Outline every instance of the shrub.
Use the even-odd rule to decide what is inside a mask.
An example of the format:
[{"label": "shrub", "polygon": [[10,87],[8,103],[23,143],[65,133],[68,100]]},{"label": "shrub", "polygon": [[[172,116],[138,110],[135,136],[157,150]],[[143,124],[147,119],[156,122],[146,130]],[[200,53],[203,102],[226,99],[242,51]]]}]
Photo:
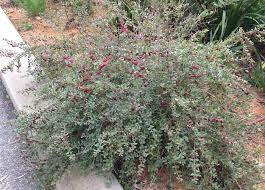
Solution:
[{"label": "shrub", "polygon": [[37,16],[41,13],[44,12],[45,8],[45,0],[18,0],[17,2],[25,9],[30,16]]},{"label": "shrub", "polygon": [[261,29],[257,29],[246,32],[242,31],[242,30],[237,33],[232,35],[227,41],[230,47],[230,49],[235,55],[237,65],[242,76],[247,80],[254,86],[259,88],[264,91],[265,89],[265,76],[264,63],[265,59],[264,54],[265,31]]},{"label": "shrub", "polygon": [[[264,72],[261,68],[262,61],[265,61],[264,52],[264,39],[265,13],[265,9],[263,5],[265,2],[264,0],[238,0],[216,1],[218,0],[201,1],[187,0],[186,2],[192,5],[192,12],[194,12],[205,15],[205,18],[201,25],[205,27],[210,31],[204,40],[206,42],[212,42],[218,40],[224,40],[230,38],[231,34],[242,36],[242,34],[238,34],[239,30],[243,30],[247,34],[249,31],[252,35],[247,42],[242,41],[242,40],[233,47],[232,46],[232,51],[235,49],[242,51],[236,56],[236,59],[241,60],[239,64],[244,66],[238,69],[247,71],[247,73],[241,72],[243,73],[243,77],[247,76],[247,80],[253,85],[261,89],[264,89]],[[251,46],[250,54],[246,56],[245,52],[246,48],[244,48],[246,43],[250,43],[246,46]],[[255,35],[254,31],[258,31],[259,36]],[[244,63],[241,62],[244,60]]]},{"label": "shrub", "polygon": [[[55,44],[48,47],[33,49],[36,59],[33,73],[41,88],[41,100],[48,100],[46,105],[41,104],[37,112],[21,115],[18,120],[21,135],[31,148],[33,156],[39,164],[45,183],[50,184],[63,173],[65,169],[74,164],[79,164],[86,168],[94,167],[102,171],[111,171],[115,173],[126,189],[132,189],[134,183],[140,182],[145,178],[155,180],[159,169],[166,169],[170,180],[183,179],[187,189],[245,189],[252,189],[258,176],[252,157],[244,147],[244,135],[245,131],[244,118],[239,117],[235,110],[240,109],[246,98],[241,89],[244,83],[225,65],[233,61],[232,55],[223,43],[209,44],[205,45],[195,42],[193,38],[185,39],[181,36],[186,36],[194,20],[190,18],[182,19],[183,13],[181,7],[169,11],[163,4],[159,4],[148,11],[136,13],[134,18],[137,23],[134,33],[127,28],[130,23],[122,22],[126,15],[117,8],[111,9],[112,13],[94,38],[85,36]],[[172,30],[167,24],[171,20],[164,14],[173,14],[180,19],[177,29]],[[109,23],[118,15],[120,19],[119,23],[115,27]],[[45,151],[47,157],[40,161],[39,151]]]},{"label": "shrub", "polygon": [[254,67],[254,69],[253,69],[251,78],[248,80],[250,80],[250,84],[251,83],[255,86],[263,90],[264,92],[265,90],[265,70],[263,66],[262,68],[262,64],[257,65],[259,66]]},{"label": "shrub", "polygon": [[[207,41],[222,40],[228,37],[232,33],[237,32],[241,27],[245,31],[249,31],[255,28],[265,24],[265,9],[263,5],[265,2],[264,0],[228,0],[224,1],[214,0],[205,1],[189,0],[185,0],[186,5],[188,5],[186,12],[187,15],[189,11],[196,14],[200,14],[204,15],[205,19],[202,24],[209,29],[209,34],[206,40]],[[122,5],[123,9],[126,11],[129,18],[132,19],[132,15],[134,11],[132,6],[136,1],[132,0],[130,1],[126,1],[110,0]],[[139,1],[139,6],[143,11],[149,8],[156,2],[157,4],[161,4],[159,0],[154,1],[146,0]],[[167,1],[163,1],[164,4],[171,6],[177,5],[179,1],[173,0],[169,0]]]},{"label": "shrub", "polygon": [[71,6],[76,14],[83,15],[83,16],[87,14],[91,9],[91,1],[89,0],[61,0],[61,2],[67,4],[65,5]]}]

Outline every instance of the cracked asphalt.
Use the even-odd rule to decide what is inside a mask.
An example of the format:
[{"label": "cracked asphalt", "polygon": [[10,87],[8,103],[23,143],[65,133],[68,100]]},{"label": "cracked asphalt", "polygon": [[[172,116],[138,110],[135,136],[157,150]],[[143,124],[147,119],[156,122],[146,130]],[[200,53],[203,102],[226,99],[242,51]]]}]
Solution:
[{"label": "cracked asphalt", "polygon": [[26,162],[23,158],[23,152],[24,150],[22,145],[19,141],[18,135],[16,134],[14,125],[12,125],[12,122],[16,117],[12,103],[9,99],[5,90],[5,88],[0,79],[0,190],[37,190],[36,180],[34,179],[34,175],[30,168],[26,163]]}]

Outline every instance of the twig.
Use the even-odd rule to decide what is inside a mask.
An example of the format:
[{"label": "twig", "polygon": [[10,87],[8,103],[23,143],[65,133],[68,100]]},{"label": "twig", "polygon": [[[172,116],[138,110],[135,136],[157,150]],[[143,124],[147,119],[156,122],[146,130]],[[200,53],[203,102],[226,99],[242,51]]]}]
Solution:
[{"label": "twig", "polygon": [[265,183],[265,180],[263,180],[259,182],[256,184],[260,184]]},{"label": "twig", "polygon": [[236,182],[240,190],[243,190],[241,186],[240,185],[236,179]]}]

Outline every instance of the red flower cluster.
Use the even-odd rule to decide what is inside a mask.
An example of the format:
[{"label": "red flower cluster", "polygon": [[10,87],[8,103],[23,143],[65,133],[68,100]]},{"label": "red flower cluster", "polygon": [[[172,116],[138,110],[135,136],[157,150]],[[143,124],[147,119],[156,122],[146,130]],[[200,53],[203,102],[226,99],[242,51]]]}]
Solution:
[{"label": "red flower cluster", "polygon": [[[102,74],[102,70],[109,64],[112,58],[112,55],[109,55],[105,57],[99,65],[98,67],[98,71],[94,74],[97,76],[101,75]],[[92,80],[93,79],[93,75],[89,73],[86,73],[82,78],[82,82],[88,82]],[[91,93],[92,91],[92,89],[87,87],[83,85],[79,85],[81,86],[78,86],[78,89],[83,92],[86,93]],[[64,57],[64,58],[68,60],[68,57]]]},{"label": "red flower cluster", "polygon": [[145,80],[145,76],[140,72],[146,69],[144,66],[140,66],[139,67],[140,63],[138,60],[130,58],[126,58],[125,56],[124,60],[129,62],[133,64],[134,66],[138,66],[139,70],[137,71],[139,72],[129,71],[129,73],[137,78],[141,78],[141,79]]},{"label": "red flower cluster", "polygon": [[128,27],[126,26],[124,22],[119,22],[118,26],[121,32],[124,33],[128,33],[129,31]]},{"label": "red flower cluster", "polygon": [[215,123],[222,123],[224,121],[220,118],[212,118],[211,117],[210,122]]},{"label": "red flower cluster", "polygon": [[92,92],[92,89],[89,88],[84,86],[79,86],[79,89],[85,93],[89,93]]}]

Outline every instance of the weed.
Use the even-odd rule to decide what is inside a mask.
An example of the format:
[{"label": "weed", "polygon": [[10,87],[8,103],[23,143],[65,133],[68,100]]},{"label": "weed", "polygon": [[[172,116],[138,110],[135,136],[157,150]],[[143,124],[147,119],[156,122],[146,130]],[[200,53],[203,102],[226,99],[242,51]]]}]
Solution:
[{"label": "weed", "polygon": [[45,7],[45,0],[17,0],[18,4],[22,6],[30,16],[37,16],[41,14],[43,11],[44,13]]},{"label": "weed", "polygon": [[32,30],[33,26],[31,23],[24,23],[23,25],[22,23],[21,29],[24,31]]}]

